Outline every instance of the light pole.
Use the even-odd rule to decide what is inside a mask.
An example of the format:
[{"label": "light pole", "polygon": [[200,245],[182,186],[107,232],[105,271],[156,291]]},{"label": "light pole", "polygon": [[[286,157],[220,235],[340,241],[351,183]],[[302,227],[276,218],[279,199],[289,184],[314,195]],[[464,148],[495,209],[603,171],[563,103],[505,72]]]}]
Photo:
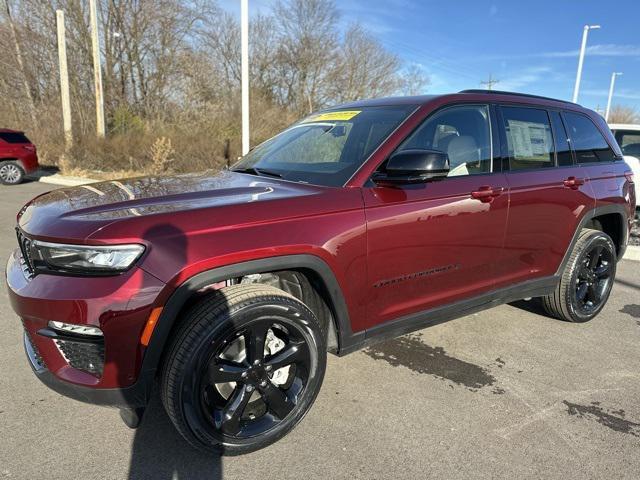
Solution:
[{"label": "light pole", "polygon": [[59,63],[60,85],[63,119],[63,126],[65,141],[65,151],[68,152],[73,145],[72,119],[71,115],[69,82],[67,57],[66,48],[66,39],[65,18],[63,10],[56,10],[57,34],[58,53]]},{"label": "light pole", "polygon": [[100,49],[98,28],[96,0],[90,0],[90,26],[92,45],[92,49],[94,73],[94,83],[96,106],[96,127],[97,135],[100,139],[105,137],[104,97],[103,92],[102,75],[100,55]]},{"label": "light pole", "polygon": [[578,68],[576,78],[572,101],[577,104],[578,98],[579,90],[581,79],[584,59],[588,35],[589,30],[594,29],[599,29],[601,25],[585,25],[583,30],[583,34],[580,53],[579,56]]},{"label": "light pole", "polygon": [[242,155],[246,155],[250,149],[250,143],[249,104],[249,46],[248,48],[249,26],[248,0],[241,0],[241,80],[242,114]]},{"label": "light pole", "polygon": [[621,72],[613,72],[611,78],[610,86],[607,104],[605,112],[605,121],[607,121],[608,122],[611,106],[614,88],[616,76],[620,76],[624,74]]}]

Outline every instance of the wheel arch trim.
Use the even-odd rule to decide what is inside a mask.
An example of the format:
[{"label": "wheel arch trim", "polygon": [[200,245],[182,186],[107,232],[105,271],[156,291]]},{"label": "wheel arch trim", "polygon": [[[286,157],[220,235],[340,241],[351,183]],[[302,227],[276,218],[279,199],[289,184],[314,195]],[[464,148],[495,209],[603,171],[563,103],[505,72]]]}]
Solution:
[{"label": "wheel arch trim", "polygon": [[232,264],[201,272],[187,279],[175,289],[165,304],[152,334],[142,362],[141,373],[156,371],[159,365],[171,331],[178,317],[179,313],[190,298],[200,290],[214,283],[248,274],[261,273],[277,270],[311,270],[322,279],[330,300],[329,307],[333,315],[338,339],[338,352],[356,342],[360,335],[364,336],[364,332],[352,333],[350,319],[347,305],[339,284],[332,270],[326,262],[317,256],[306,254],[291,255],[271,257]]},{"label": "wheel arch trim", "polygon": [[574,246],[578,239],[580,231],[593,219],[602,215],[617,214],[621,217],[620,226],[621,224],[620,239],[620,244],[615,246],[618,248],[618,260],[622,259],[626,248],[626,240],[628,236],[627,213],[623,204],[611,204],[596,207],[587,211],[580,220],[576,228],[571,241],[566,250],[563,259],[556,272],[556,275],[561,275],[568,261]]}]

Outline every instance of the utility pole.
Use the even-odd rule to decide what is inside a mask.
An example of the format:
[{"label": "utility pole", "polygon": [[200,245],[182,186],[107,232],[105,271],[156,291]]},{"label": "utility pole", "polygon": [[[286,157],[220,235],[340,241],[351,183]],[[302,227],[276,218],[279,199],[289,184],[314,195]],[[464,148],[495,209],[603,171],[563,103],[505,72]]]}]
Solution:
[{"label": "utility pole", "polygon": [[73,146],[73,136],[71,122],[71,112],[67,61],[65,31],[64,11],[56,10],[57,30],[58,53],[59,61],[60,84],[63,118],[63,125],[65,140],[65,146],[67,151]]},{"label": "utility pole", "polygon": [[241,74],[242,118],[242,155],[246,155],[250,149],[249,96],[249,23],[248,0],[241,0]]},{"label": "utility pole", "polygon": [[96,104],[96,129],[98,138],[105,138],[104,102],[102,80],[100,52],[98,29],[97,14],[96,0],[90,0],[90,24],[92,44],[94,75],[95,96]]},{"label": "utility pole", "polygon": [[480,84],[482,85],[486,85],[488,91],[489,89],[489,91],[493,90],[493,86],[501,81],[493,78],[491,73],[489,76],[489,79],[486,81],[481,81]]},{"label": "utility pole", "polygon": [[605,112],[605,121],[607,121],[608,123],[611,106],[616,77],[624,74],[621,72],[613,72],[611,78],[610,86],[607,104]]},{"label": "utility pole", "polygon": [[578,99],[584,60],[588,35],[589,30],[594,29],[599,29],[601,25],[585,25],[583,29],[583,33],[581,47],[579,57],[578,67],[574,89],[573,95],[572,99],[573,103],[577,103]]}]

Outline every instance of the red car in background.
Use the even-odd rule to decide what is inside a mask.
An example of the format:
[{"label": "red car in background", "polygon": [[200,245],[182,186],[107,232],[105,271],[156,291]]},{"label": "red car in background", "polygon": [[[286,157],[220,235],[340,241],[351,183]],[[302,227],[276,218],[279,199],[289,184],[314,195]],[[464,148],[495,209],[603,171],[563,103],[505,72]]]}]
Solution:
[{"label": "red car in background", "polygon": [[21,183],[26,175],[31,173],[38,169],[38,161],[36,148],[26,136],[23,132],[7,129],[0,129],[0,183],[7,185],[12,185]]}]

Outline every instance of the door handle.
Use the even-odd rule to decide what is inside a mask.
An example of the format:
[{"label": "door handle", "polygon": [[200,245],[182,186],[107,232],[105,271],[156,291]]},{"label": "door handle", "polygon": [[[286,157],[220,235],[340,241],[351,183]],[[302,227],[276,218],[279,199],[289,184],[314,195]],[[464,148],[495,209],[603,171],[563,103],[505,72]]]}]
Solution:
[{"label": "door handle", "polygon": [[564,186],[572,189],[576,190],[580,187],[578,186],[584,185],[585,181],[584,179],[573,177],[575,176],[571,176],[569,177],[563,181]]},{"label": "door handle", "polygon": [[504,190],[504,187],[500,187],[480,186],[479,189],[471,192],[471,197],[479,200],[484,203],[490,203],[496,197],[502,194]]}]

